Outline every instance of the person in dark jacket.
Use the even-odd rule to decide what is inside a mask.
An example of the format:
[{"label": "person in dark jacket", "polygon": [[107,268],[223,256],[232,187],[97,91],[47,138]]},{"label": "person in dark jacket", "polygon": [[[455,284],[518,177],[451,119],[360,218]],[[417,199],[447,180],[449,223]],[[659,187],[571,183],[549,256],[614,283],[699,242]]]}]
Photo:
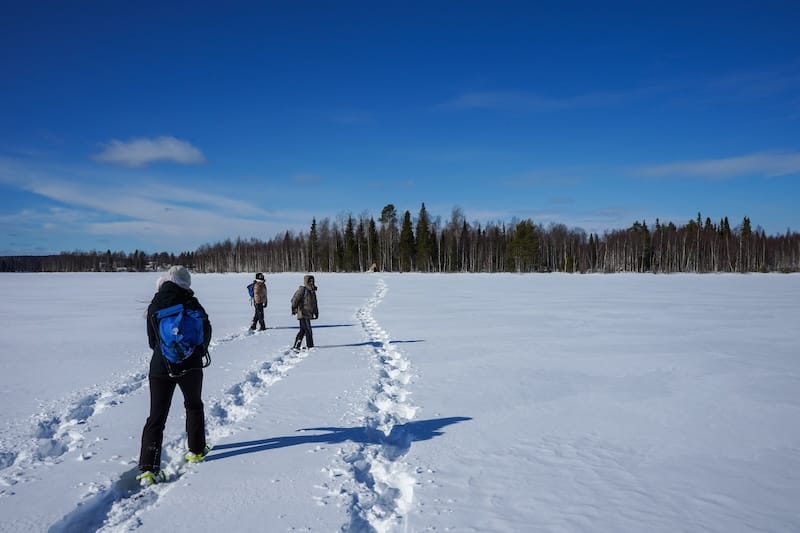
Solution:
[{"label": "person in dark jacket", "polygon": [[185,308],[205,311],[190,288],[191,278],[189,271],[184,266],[174,266],[158,282],[158,290],[147,309],[147,332],[149,345],[153,352],[149,368],[150,412],[142,432],[139,466],[141,473],[136,477],[144,484],[153,484],[162,478],[160,468],[163,434],[175,388],[180,386],[184,399],[188,448],[187,461],[201,461],[208,452],[205,433],[204,405],[201,399],[203,376],[203,367],[207,366],[208,348],[212,334],[211,324],[207,317],[203,321],[203,344],[197,347],[189,358],[178,366],[172,365],[168,366],[161,352],[157,326],[154,317],[156,311],[182,303]]},{"label": "person in dark jacket", "polygon": [[319,315],[316,293],[317,289],[313,275],[304,275],[304,284],[297,289],[291,300],[292,315],[293,313],[299,321],[300,328],[292,348],[299,351],[304,335],[306,340],[306,347],[311,349],[314,345],[313,336],[311,325],[311,319],[317,319]]},{"label": "person in dark jacket", "polygon": [[264,274],[260,272],[255,275],[255,278],[253,288],[253,305],[255,310],[251,325],[249,329],[251,330],[255,330],[258,324],[260,332],[266,330],[264,318],[264,310],[268,303],[267,294],[267,288],[265,282]]}]

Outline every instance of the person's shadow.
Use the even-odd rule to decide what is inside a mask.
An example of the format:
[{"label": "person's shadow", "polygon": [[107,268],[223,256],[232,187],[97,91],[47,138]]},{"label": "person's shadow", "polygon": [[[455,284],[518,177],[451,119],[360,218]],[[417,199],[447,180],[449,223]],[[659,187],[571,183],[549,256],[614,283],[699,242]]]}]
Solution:
[{"label": "person's shadow", "polygon": [[425,342],[424,340],[392,340],[385,343],[382,341],[369,340],[371,341],[365,341],[346,344],[328,345],[315,345],[314,348],[331,348],[354,347],[371,346],[377,349],[382,348],[386,344],[401,344]]},{"label": "person's shadow", "polygon": [[[336,427],[323,427],[302,429],[298,432],[321,432],[313,435],[306,434],[216,445],[204,461],[212,461],[235,456],[291,446],[307,444],[336,444],[348,441],[364,444],[382,445],[382,451],[387,458],[395,460],[407,452],[413,442],[428,440],[444,435],[443,429],[447,426],[472,419],[468,417],[450,417],[436,419],[415,421],[394,426],[388,436],[373,428],[365,427],[340,428]],[[139,472],[138,467],[133,467],[122,475],[112,486],[89,499],[79,503],[77,507],[49,528],[49,533],[70,533],[76,531],[94,531],[102,527],[116,502],[129,498],[143,498],[151,503],[158,498],[157,494],[143,490],[135,478]],[[180,472],[175,479],[182,477]]]},{"label": "person's shadow", "polygon": [[[313,329],[333,328],[348,327],[354,327],[356,324],[314,324]],[[292,325],[288,326],[285,325],[281,326],[269,326],[265,329],[270,330],[299,330],[299,325]]]},{"label": "person's shadow", "polygon": [[215,445],[210,455],[206,457],[205,462],[286,447],[308,444],[339,444],[347,441],[363,444],[376,444],[384,447],[384,452],[391,460],[405,454],[413,442],[428,440],[444,435],[443,427],[473,419],[469,417],[449,417],[437,419],[414,421],[394,426],[388,436],[375,428],[365,427],[322,427],[302,429],[298,432],[323,432],[311,435],[305,434],[290,436],[284,436],[255,440]]}]

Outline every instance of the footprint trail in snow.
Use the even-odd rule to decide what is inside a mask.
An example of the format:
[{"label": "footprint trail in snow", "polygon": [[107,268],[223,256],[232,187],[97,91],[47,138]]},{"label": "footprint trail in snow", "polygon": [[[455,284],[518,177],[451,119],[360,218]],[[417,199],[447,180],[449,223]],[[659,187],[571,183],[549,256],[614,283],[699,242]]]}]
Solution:
[{"label": "footprint trail in snow", "polygon": [[[128,397],[137,392],[147,383],[148,374],[146,370],[126,374],[108,383],[91,387],[73,394],[68,399],[52,403],[55,407],[45,406],[27,421],[5,429],[0,437],[0,497],[13,495],[15,485],[35,479],[37,470],[44,465],[59,464],[67,453],[80,451],[82,460],[94,456],[97,441],[90,437],[95,416],[125,402]],[[251,335],[245,332],[236,332],[211,341],[211,350],[220,345],[245,339]],[[150,358],[150,352],[141,356],[140,366],[146,366]]]},{"label": "footprint trail in snow", "polygon": [[402,524],[411,507],[416,480],[409,465],[402,461],[410,446],[411,437],[404,428],[404,424],[413,419],[417,409],[410,401],[408,388],[413,376],[410,361],[390,341],[390,336],[374,318],[373,311],[383,300],[388,290],[386,283],[379,279],[375,295],[355,314],[368,339],[376,378],[370,390],[366,413],[360,422],[365,429],[366,438],[363,443],[351,448],[340,448],[336,462],[328,471],[331,480],[326,486],[331,497],[336,495],[345,499],[350,521],[340,529],[345,532],[374,532],[383,533],[395,530]]},{"label": "footprint trail in snow", "polygon": [[[104,532],[112,532],[136,529],[142,525],[140,515],[176,486],[175,482],[184,476],[193,474],[192,465],[184,462],[185,436],[181,434],[164,441],[162,455],[167,482],[141,489],[134,478],[138,472],[135,467],[106,484],[100,483],[92,484],[87,499],[50,529],[51,533],[82,530]],[[209,442],[216,442],[220,439],[235,434],[243,429],[238,424],[253,414],[256,408],[254,403],[268,392],[271,386],[285,377],[291,369],[313,352],[285,350],[275,358],[261,363],[246,372],[240,381],[226,388],[221,399],[211,398],[206,404],[206,427]],[[211,342],[211,346],[243,339],[251,336],[243,333],[230,335]]]},{"label": "footprint trail in snow", "polygon": [[[342,531],[387,533],[403,524],[412,504],[415,479],[412,468],[403,460],[409,449],[412,436],[407,434],[407,423],[415,418],[416,408],[410,401],[408,387],[413,376],[410,362],[390,341],[390,336],[374,318],[373,311],[383,300],[388,290],[386,283],[379,279],[374,296],[355,312],[368,343],[375,378],[368,389],[365,407],[357,423],[364,428],[364,440],[339,448],[329,470],[328,495],[322,499],[339,498],[347,510],[348,522],[340,527]],[[28,448],[0,455],[0,487],[35,479],[38,466],[57,464],[70,452],[92,453],[87,433],[91,432],[95,415],[124,401],[126,397],[139,391],[147,381],[147,372],[137,372],[93,389],[78,392],[59,412],[43,410],[31,423],[29,430],[36,436]],[[132,468],[114,479],[89,484],[89,491],[84,500],[50,529],[53,533],[78,530],[111,531],[132,530],[142,526],[142,515],[179,484],[173,482],[194,474],[192,466],[183,461],[184,435],[165,439],[162,451],[168,482],[141,489],[135,481],[136,469]],[[213,443],[244,430],[243,422],[257,411],[257,400],[267,394],[271,386],[287,376],[291,369],[314,352],[286,350],[246,371],[239,381],[226,387],[221,398],[211,398],[206,404],[206,423],[209,441]],[[213,340],[212,347],[250,337],[245,333],[235,333]]]}]

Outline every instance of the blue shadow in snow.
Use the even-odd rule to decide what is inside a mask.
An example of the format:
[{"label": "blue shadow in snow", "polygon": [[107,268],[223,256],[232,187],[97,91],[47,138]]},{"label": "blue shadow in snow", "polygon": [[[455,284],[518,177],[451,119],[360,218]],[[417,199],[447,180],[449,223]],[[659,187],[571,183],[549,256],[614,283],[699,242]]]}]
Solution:
[{"label": "blue shadow in snow", "polygon": [[[384,343],[379,341],[365,341],[361,342],[348,344],[330,345],[315,345],[315,348],[331,348],[352,347],[356,347],[371,346],[375,348],[381,348]],[[387,344],[396,344],[411,343],[426,342],[423,340],[392,340]]]},{"label": "blue shadow in snow", "polygon": [[[356,324],[321,324],[323,325],[312,324],[313,329],[322,328],[329,328],[348,327],[352,327]],[[299,325],[297,326],[269,326],[265,329],[270,330],[299,330]]]},{"label": "blue shadow in snow", "polygon": [[373,428],[365,427],[328,427],[306,428],[297,431],[306,432],[324,432],[319,434],[309,435],[285,436],[257,440],[215,445],[211,453],[204,461],[212,461],[240,455],[299,445],[322,444],[340,444],[346,442],[381,445],[390,457],[395,458],[405,454],[414,442],[429,440],[444,435],[443,427],[473,419],[469,417],[449,417],[429,420],[414,421],[394,426],[388,436]]}]

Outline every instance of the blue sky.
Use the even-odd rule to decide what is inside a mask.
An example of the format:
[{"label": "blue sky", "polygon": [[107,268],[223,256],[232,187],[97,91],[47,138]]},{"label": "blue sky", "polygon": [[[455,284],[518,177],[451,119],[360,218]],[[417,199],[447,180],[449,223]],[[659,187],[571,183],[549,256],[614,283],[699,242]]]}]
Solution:
[{"label": "blue sky", "polygon": [[0,255],[53,253],[64,250],[183,251],[231,237],[269,239],[286,230],[307,231],[311,220],[369,213],[377,219],[388,202],[416,216],[423,201],[430,213],[446,221],[457,206],[471,223],[529,218],[540,224],[560,223],[598,233],[644,220],[684,223],[700,213],[716,222],[727,215],[735,226],[746,216],[771,234],[800,230],[800,11],[797,2],[330,2],[103,2],[16,2],[5,4],[0,25]]}]

